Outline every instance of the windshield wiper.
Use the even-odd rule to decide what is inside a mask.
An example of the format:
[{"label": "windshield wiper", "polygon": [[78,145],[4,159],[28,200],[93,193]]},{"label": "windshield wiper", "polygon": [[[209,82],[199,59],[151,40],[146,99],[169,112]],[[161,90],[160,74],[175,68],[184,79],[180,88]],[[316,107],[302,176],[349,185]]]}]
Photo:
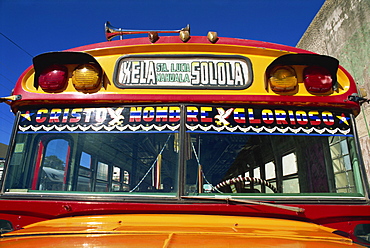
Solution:
[{"label": "windshield wiper", "polygon": [[181,196],[182,199],[191,199],[210,200],[219,200],[229,202],[245,203],[250,204],[267,206],[292,211],[298,213],[302,213],[306,210],[305,209],[297,207],[289,206],[285,205],[281,205],[263,202],[255,200],[237,199],[233,198],[230,196],[217,196],[213,197],[195,196]]}]

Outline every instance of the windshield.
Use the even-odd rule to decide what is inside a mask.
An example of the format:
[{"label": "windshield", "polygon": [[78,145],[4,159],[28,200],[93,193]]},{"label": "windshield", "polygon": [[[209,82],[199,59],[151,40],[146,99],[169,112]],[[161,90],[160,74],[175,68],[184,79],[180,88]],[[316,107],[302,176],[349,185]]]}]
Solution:
[{"label": "windshield", "polygon": [[[352,139],[338,136],[311,136],[313,137],[294,135],[239,135],[217,134],[191,134],[193,155],[187,164],[187,194],[201,192],[207,193],[212,191],[228,193],[285,193],[289,194],[312,193],[355,193],[359,191],[356,185],[351,156],[350,151]],[[329,160],[332,166],[326,166]],[[195,186],[199,184],[204,186],[199,188]],[[200,174],[196,174],[198,169]]]},{"label": "windshield", "polygon": [[154,196],[173,197],[180,195],[204,195],[211,196],[224,194],[238,196],[313,196],[318,197],[363,196],[361,177],[349,114],[324,110],[280,109],[262,107],[188,106],[161,106],[132,106],[97,108],[46,108],[23,111],[19,114],[18,128],[5,179],[4,192],[63,193],[120,194],[130,196]]}]

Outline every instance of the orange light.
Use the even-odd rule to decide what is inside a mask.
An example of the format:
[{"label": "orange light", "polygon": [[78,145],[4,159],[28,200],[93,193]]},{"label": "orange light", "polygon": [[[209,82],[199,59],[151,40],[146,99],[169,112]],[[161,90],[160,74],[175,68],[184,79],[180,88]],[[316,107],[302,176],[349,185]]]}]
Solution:
[{"label": "orange light", "polygon": [[295,90],[298,84],[296,75],[295,71],[291,67],[285,66],[278,66],[271,71],[269,81],[270,86],[273,91],[278,92],[284,92],[291,91]]},{"label": "orange light", "polygon": [[76,90],[87,91],[96,90],[100,85],[101,87],[101,73],[99,69],[94,66],[90,64],[79,65],[73,72],[72,77],[72,82]]}]

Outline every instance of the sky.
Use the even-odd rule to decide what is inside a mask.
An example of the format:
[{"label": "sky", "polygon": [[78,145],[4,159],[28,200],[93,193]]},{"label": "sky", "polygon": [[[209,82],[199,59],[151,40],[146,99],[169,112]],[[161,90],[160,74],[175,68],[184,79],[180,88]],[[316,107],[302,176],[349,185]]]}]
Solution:
[{"label": "sky", "polygon": [[[181,29],[190,23],[191,31],[191,36],[206,36],[209,31],[216,31],[219,37],[229,37],[263,41],[292,46],[296,45],[325,1],[326,0],[0,0],[0,96],[9,96],[13,87],[24,70],[32,64],[32,58],[42,53],[53,51],[59,51],[94,43],[105,42],[104,23],[109,20],[114,27],[126,29],[157,30],[174,30]],[[14,115],[7,104],[0,102],[0,143],[9,144],[13,127]]]}]

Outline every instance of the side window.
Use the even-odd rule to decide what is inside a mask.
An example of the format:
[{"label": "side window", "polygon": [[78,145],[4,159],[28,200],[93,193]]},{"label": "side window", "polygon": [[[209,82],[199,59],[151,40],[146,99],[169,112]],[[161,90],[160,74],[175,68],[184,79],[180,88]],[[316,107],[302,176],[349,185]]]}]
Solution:
[{"label": "side window", "polygon": [[[253,177],[265,180],[271,184],[275,187],[277,187],[277,184],[275,165],[273,161],[270,161],[264,165],[264,169],[263,167],[258,167],[253,169]],[[269,187],[261,185],[257,183],[255,184],[254,185],[254,189],[258,190],[259,192],[268,193],[273,193],[273,192]],[[247,177],[249,176],[249,172],[246,172],[245,175]],[[247,185],[249,184],[251,183],[247,183]]]},{"label": "side window", "polygon": [[98,192],[108,192],[108,179],[109,179],[108,175],[109,171],[109,167],[108,164],[102,162],[98,162],[97,167],[96,182],[95,191]]},{"label": "side window", "polygon": [[108,179],[108,165],[104,163],[100,162],[98,162],[97,175],[97,179],[100,180],[107,181]]},{"label": "side window", "polygon": [[353,173],[347,140],[344,137],[336,136],[331,140],[330,147],[331,155],[334,167],[334,174],[335,178],[336,190],[339,193],[349,193],[356,192]]},{"label": "side window", "polygon": [[130,182],[130,175],[128,171],[124,171],[124,174],[123,183],[128,185]]},{"label": "side window", "polygon": [[122,190],[125,191],[129,191],[130,189],[129,185],[130,183],[130,174],[129,172],[125,170],[123,173],[123,186]]},{"label": "side window", "polygon": [[92,162],[91,155],[87,153],[83,152],[82,152],[80,160],[79,169],[78,181],[77,186],[77,190],[80,191],[91,191],[91,187],[92,167],[91,169]]},{"label": "side window", "polygon": [[[271,161],[265,164],[265,174],[266,178],[265,179],[269,182],[276,187],[277,187],[276,178],[276,174],[275,163],[272,161]],[[266,190],[266,192],[270,192],[268,191]],[[267,186],[266,189],[268,189]]]},{"label": "side window", "polygon": [[114,166],[113,166],[112,183],[112,191],[120,191],[121,189],[121,180],[122,182],[121,175],[121,168]]},{"label": "side window", "polygon": [[[260,167],[258,167],[254,169],[253,172],[254,173],[253,176],[255,178],[261,178],[261,172]],[[254,185],[254,188],[258,190],[260,193],[262,190],[262,186],[260,185]]]},{"label": "side window", "polygon": [[63,191],[65,187],[67,178],[66,178],[68,167],[69,162],[69,158],[70,146],[68,141],[64,139],[52,139],[46,144],[45,151],[42,161],[40,175],[41,175],[38,190],[48,190]]},{"label": "side window", "polygon": [[283,192],[286,193],[298,193],[300,192],[299,185],[298,170],[297,165],[297,161],[295,153],[290,153],[282,157],[283,175]]}]

